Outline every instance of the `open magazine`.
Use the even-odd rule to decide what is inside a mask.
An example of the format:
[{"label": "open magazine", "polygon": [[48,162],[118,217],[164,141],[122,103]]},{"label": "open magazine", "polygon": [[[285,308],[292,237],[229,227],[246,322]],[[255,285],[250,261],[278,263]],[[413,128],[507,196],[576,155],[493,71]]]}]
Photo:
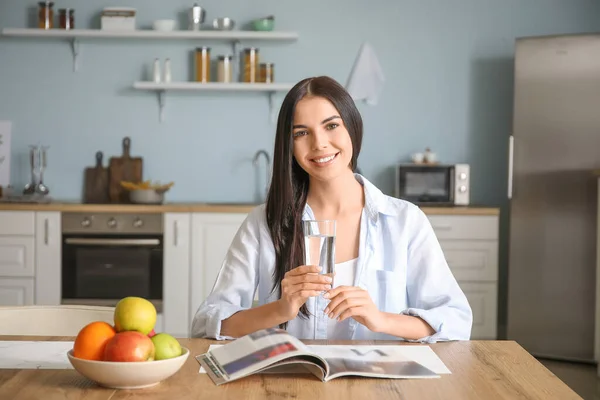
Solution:
[{"label": "open magazine", "polygon": [[[197,360],[217,386],[257,373],[266,372],[310,372],[324,382],[343,376],[356,376],[397,379],[408,378],[438,378],[439,374],[397,350],[403,347],[415,347],[415,351],[420,346],[400,346],[396,345],[378,346],[349,345],[337,346],[312,346],[306,345],[283,329],[269,328],[252,333],[229,343],[209,349],[206,353],[196,356]],[[442,373],[450,373],[441,361],[428,347],[435,361],[440,361]]]}]

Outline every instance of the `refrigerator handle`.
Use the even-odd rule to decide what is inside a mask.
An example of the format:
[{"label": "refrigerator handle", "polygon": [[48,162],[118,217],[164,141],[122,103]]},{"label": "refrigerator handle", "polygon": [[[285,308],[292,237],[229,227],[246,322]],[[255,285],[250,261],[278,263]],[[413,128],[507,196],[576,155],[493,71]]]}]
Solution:
[{"label": "refrigerator handle", "polygon": [[508,199],[512,199],[513,191],[513,170],[514,164],[513,166],[514,150],[514,136],[510,134],[509,139],[509,147],[508,170]]}]

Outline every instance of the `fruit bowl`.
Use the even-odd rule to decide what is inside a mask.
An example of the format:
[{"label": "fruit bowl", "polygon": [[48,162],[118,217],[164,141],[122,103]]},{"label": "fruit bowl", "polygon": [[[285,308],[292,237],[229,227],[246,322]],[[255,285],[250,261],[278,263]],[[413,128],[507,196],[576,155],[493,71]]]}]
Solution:
[{"label": "fruit bowl", "polygon": [[179,371],[189,356],[189,349],[182,346],[182,355],[173,358],[155,361],[127,362],[118,362],[96,361],[81,359],[73,356],[73,350],[70,350],[67,354],[69,361],[80,374],[102,386],[117,389],[139,389],[153,386],[170,377]]}]

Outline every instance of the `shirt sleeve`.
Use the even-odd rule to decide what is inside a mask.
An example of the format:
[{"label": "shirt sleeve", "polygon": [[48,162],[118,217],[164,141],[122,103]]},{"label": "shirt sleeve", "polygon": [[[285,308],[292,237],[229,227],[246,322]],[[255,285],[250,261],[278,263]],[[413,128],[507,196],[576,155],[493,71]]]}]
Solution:
[{"label": "shirt sleeve", "polygon": [[219,340],[234,339],[231,337],[221,335],[221,322],[241,310],[251,309],[258,282],[259,236],[261,223],[265,223],[264,210],[264,205],[252,211],[239,228],[228,250],[210,294],[200,306],[193,319],[191,330],[191,337],[212,338]]},{"label": "shirt sleeve", "polygon": [[408,260],[407,283],[408,308],[401,313],[404,314],[419,317],[428,323],[435,331],[433,335],[422,338],[416,341],[431,343],[438,341],[453,340],[470,340],[472,325],[472,311],[467,299],[449,268],[442,250],[428,218],[421,210],[417,209],[410,227],[415,233],[408,245]]}]

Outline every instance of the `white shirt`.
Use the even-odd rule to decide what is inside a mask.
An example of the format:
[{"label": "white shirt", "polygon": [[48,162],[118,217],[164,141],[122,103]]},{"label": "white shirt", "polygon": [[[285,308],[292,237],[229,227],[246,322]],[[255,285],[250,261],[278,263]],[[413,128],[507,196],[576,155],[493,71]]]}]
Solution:
[{"label": "white shirt", "polygon": [[[341,286],[353,286],[356,270],[358,263],[358,258],[341,263],[335,265],[335,275],[333,284],[333,288]],[[349,328],[350,318],[340,322],[336,320],[328,317],[328,323],[327,338],[345,339],[351,339],[348,337],[343,337],[350,331]]]},{"label": "white shirt", "polygon": [[[468,340],[471,334],[472,322],[472,311],[466,298],[449,268],[441,248],[427,216],[415,204],[385,195],[360,174],[355,174],[356,180],[364,186],[365,202],[360,226],[359,253],[353,285],[366,290],[380,311],[417,316],[426,321],[433,329],[435,334],[417,340],[430,343],[442,340]],[[222,264],[211,292],[198,309],[192,323],[191,336],[213,338],[219,340],[232,338],[221,335],[221,321],[240,311],[251,308],[257,290],[259,306],[279,300],[279,293],[273,291],[273,276],[275,265],[275,251],[266,220],[265,204],[253,210],[242,224],[234,238]],[[327,339],[327,317],[322,316],[304,318],[300,315],[288,322],[287,329],[289,333],[300,339],[317,339]],[[351,318],[345,336],[355,340],[399,340],[403,338],[372,331]],[[315,300],[319,309],[325,309],[326,300],[320,296],[307,299],[308,310],[315,310]],[[302,219],[315,219],[311,208],[306,204]]]}]

